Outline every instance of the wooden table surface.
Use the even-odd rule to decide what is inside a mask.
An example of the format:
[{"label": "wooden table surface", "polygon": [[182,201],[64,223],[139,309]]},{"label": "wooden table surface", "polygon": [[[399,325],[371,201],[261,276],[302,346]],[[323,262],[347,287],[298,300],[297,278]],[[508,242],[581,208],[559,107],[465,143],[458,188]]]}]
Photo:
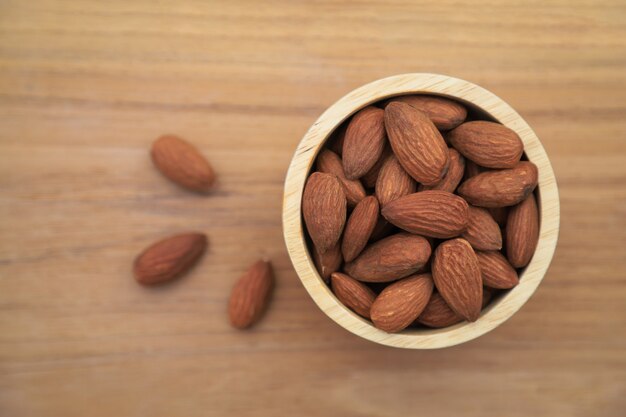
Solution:
[{"label": "wooden table surface", "polygon": [[[9,417],[42,416],[379,416],[402,415],[451,416],[622,416],[626,400],[626,2],[617,1],[417,2],[160,1],[6,0],[0,2],[0,415]],[[281,234],[282,183],[296,144],[320,113],[343,94],[371,80],[406,72],[438,72],[469,80],[490,89],[517,109],[536,131],[551,158],[561,191],[561,234],[553,264],[537,293],[515,317],[488,335],[460,346],[439,351],[407,351],[378,346],[349,334],[322,314],[310,299],[292,269]],[[172,285],[151,290],[138,286],[129,272],[135,254],[155,239],[184,230],[203,230],[210,236],[210,250],[193,273]],[[209,197],[190,194],[165,181],[152,166],[147,151],[155,136],[173,131],[198,145],[219,172],[219,189]],[[274,302],[264,321],[250,333],[233,331],[226,320],[226,298],[235,279],[261,255],[272,258],[278,276]]]}]

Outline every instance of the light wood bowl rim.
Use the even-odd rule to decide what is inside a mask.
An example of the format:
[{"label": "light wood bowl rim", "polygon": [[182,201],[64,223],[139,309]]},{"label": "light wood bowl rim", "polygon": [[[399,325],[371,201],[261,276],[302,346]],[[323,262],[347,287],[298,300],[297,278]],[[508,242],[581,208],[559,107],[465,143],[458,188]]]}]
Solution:
[{"label": "light wood bowl rim", "polygon": [[[494,329],[512,316],[527,302],[543,279],[552,259],[558,238],[560,215],[558,189],[554,173],[547,155],[537,136],[520,115],[504,101],[489,91],[470,82],[440,74],[414,73],[393,76],[375,81],[351,91],[328,108],[311,127],[300,142],[289,167],[285,182],[283,205],[283,232],[289,255],[298,276],[314,301],[325,314],[345,329],[363,338],[381,344],[400,348],[429,349],[449,347],[472,340]],[[368,321],[357,315],[340,303],[317,272],[306,244],[301,213],[301,200],[305,181],[319,151],[334,129],[359,109],[385,98],[411,93],[425,93],[450,97],[482,109],[496,120],[517,132],[524,143],[525,152],[529,160],[537,165],[539,174],[538,192],[540,199],[540,231],[538,245],[532,260],[520,275],[520,284],[493,302],[475,323],[464,322],[442,329],[406,330],[396,334],[390,334],[376,328]]]}]

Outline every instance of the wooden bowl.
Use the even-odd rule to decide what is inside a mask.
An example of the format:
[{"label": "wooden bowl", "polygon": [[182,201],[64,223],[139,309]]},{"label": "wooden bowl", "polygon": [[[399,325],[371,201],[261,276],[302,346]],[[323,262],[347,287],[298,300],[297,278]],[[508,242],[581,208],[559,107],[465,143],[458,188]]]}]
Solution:
[{"label": "wooden bowl", "polygon": [[[388,346],[416,349],[430,349],[448,347],[472,340],[494,329],[516,313],[535,291],[545,275],[554,253],[559,231],[559,200],[556,180],[547,155],[535,133],[515,110],[494,94],[470,82],[442,75],[417,73],[393,76],[372,82],[349,93],[327,109],[311,127],[298,146],[289,168],[285,183],[283,210],[283,231],[290,258],[299,277],[312,298],[323,312],[342,327],[365,339]],[[318,153],[333,131],[344,121],[361,108],[386,98],[413,93],[424,93],[448,97],[464,103],[470,108],[483,112],[490,117],[515,131],[523,141],[526,157],[538,166],[539,179],[537,191],[540,221],[540,233],[536,251],[529,265],[521,272],[519,285],[496,298],[481,314],[480,318],[474,323],[464,322],[443,329],[408,329],[396,334],[390,334],[376,328],[368,321],[355,314],[341,303],[323,281],[315,267],[305,239],[301,210],[301,202],[304,186]]]}]

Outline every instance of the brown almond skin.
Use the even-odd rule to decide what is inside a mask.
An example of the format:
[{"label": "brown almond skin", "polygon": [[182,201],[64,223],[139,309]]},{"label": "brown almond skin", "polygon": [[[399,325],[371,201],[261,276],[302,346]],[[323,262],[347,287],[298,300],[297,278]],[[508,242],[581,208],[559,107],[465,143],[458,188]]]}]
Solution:
[{"label": "brown almond skin", "polygon": [[482,278],[483,284],[488,287],[499,289],[509,289],[515,287],[519,282],[518,274],[503,255],[498,251],[476,251]]},{"label": "brown almond skin", "polygon": [[387,133],[392,149],[401,165],[416,181],[425,185],[434,185],[442,180],[448,169],[449,160],[448,149],[444,140],[435,126],[425,114],[405,103],[397,102],[392,102],[386,106],[384,113]]},{"label": "brown almond skin", "polygon": [[365,189],[359,180],[348,180],[345,176],[341,159],[337,154],[329,150],[322,150],[317,159],[317,169],[321,172],[336,175],[343,187],[345,195],[347,200],[348,206],[353,207],[366,196]]},{"label": "brown almond skin", "polygon": [[350,276],[360,281],[369,282],[389,282],[405,277],[418,271],[428,262],[431,254],[431,248],[429,242],[423,237],[406,233],[399,233],[383,239],[366,247],[360,255],[353,261],[344,265],[345,272]]},{"label": "brown almond skin", "polygon": [[477,320],[480,314],[482,302],[482,279],[477,257],[470,245],[465,239],[457,238],[442,243],[436,248],[432,265],[432,272],[435,284],[439,292],[451,309],[466,320],[472,322]]},{"label": "brown almond skin", "polygon": [[460,235],[468,226],[468,204],[458,196],[444,191],[430,190],[407,195],[387,204],[382,210],[382,215],[391,223],[402,229],[412,233],[435,238],[448,238]]},{"label": "brown almond skin", "polygon": [[335,245],[340,239],[346,219],[347,201],[341,183],[335,175],[315,172],[308,179],[303,193],[302,206],[303,216],[310,236],[317,250],[322,254]]},{"label": "brown almond skin", "polygon": [[507,222],[509,208],[507,207],[497,207],[493,208],[488,208],[487,210],[490,214],[494,220],[500,227],[504,227],[506,224],[506,220]]},{"label": "brown almond skin", "polygon": [[436,127],[440,130],[449,130],[454,128],[461,124],[467,117],[467,110],[463,105],[455,101],[440,97],[428,95],[407,95],[393,98],[391,101],[396,101],[408,104],[427,115]]},{"label": "brown almond skin", "polygon": [[484,287],[483,288],[483,295],[482,310],[486,307],[497,292],[497,290],[492,288]]},{"label": "brown almond skin", "polygon": [[151,150],[151,157],[154,164],[163,175],[180,186],[193,191],[203,193],[209,192],[213,187],[215,180],[215,174],[211,166],[208,162],[201,154],[197,148],[188,142],[174,135],[165,135],[158,138],[153,144]]},{"label": "brown almond skin", "polygon": [[386,143],[386,135],[384,125],[384,111],[376,107],[368,106],[354,115],[347,128],[343,145],[343,150],[342,154],[344,170],[347,179],[358,179],[367,173],[375,164],[379,159],[382,153]]},{"label": "brown almond skin", "polygon": [[487,210],[482,208],[476,207],[469,205],[468,228],[463,232],[462,237],[468,241],[475,250],[482,250],[486,251],[495,250],[500,250],[502,247],[502,237],[500,229],[498,225]]},{"label": "brown almond skin", "polygon": [[459,126],[450,132],[447,137],[451,145],[467,158],[477,163],[478,165],[489,168],[513,168],[520,160],[523,150],[523,144],[519,136],[512,130],[502,124],[486,121],[479,120],[464,123]]},{"label": "brown almond skin", "polygon": [[483,172],[465,181],[458,189],[458,194],[473,205],[487,208],[511,206],[517,204],[525,199],[530,195],[537,185],[538,179],[538,173],[537,168],[532,162],[522,161],[513,168]]},{"label": "brown almond skin", "polygon": [[510,209],[507,221],[506,230],[506,243],[507,257],[512,266],[516,268],[520,268],[526,266],[532,258],[537,245],[539,233],[539,218],[537,205],[534,195],[530,194],[524,201]]},{"label": "brown almond skin", "polygon": [[331,284],[333,292],[340,302],[361,316],[370,319],[370,308],[377,295],[367,286],[343,273],[333,273],[331,277]]},{"label": "brown almond skin", "polygon": [[312,248],[312,254],[317,271],[325,282],[328,284],[332,273],[340,270],[343,263],[343,259],[340,241],[337,244],[322,254],[319,253],[316,248]]},{"label": "brown almond skin", "polygon": [[413,178],[408,174],[400,164],[394,155],[390,155],[382,166],[377,179],[375,190],[376,196],[381,206],[384,206],[388,203],[408,194],[416,193],[417,185]]},{"label": "brown almond skin", "polygon": [[447,327],[460,322],[464,319],[454,312],[447,304],[441,295],[437,292],[432,294],[432,295],[427,305],[418,318],[417,322],[426,326],[434,328],[438,328]]},{"label": "brown almond skin", "polygon": [[430,190],[437,190],[446,191],[452,193],[455,191],[462,179],[465,171],[465,158],[457,151],[455,149],[449,148],[449,157],[450,159],[448,171],[441,181],[431,186],[427,186],[420,184],[419,191]]},{"label": "brown almond skin", "polygon": [[433,282],[430,274],[422,274],[408,277],[391,284],[382,291],[374,301],[370,311],[371,319],[375,327],[386,332],[391,333],[399,332],[409,326],[417,318],[427,305],[433,290]]},{"label": "brown almond skin", "polygon": [[383,217],[379,215],[377,222],[372,233],[370,237],[370,242],[374,242],[382,239],[391,235],[397,230],[395,226],[391,224]]},{"label": "brown almond skin", "polygon": [[[438,292],[434,292],[430,299],[428,304],[424,310],[417,319],[416,324],[422,324],[429,327],[436,328],[441,328],[453,325],[463,321],[463,318],[454,312],[447,304]],[[482,308],[484,309],[491,299],[493,294],[493,290],[483,287],[483,295]]]},{"label": "brown almond skin", "polygon": [[465,173],[463,179],[464,180],[466,180],[475,176],[487,170],[486,168],[480,166],[474,162],[470,160],[465,160]]},{"label": "brown almond skin", "polygon": [[236,328],[241,329],[247,328],[255,324],[261,318],[265,311],[269,302],[274,285],[274,277],[272,267],[269,261],[259,260],[249,268],[249,269],[238,281],[233,288],[231,293],[228,310],[231,325]]},{"label": "brown almond skin", "polygon": [[133,268],[135,278],[140,284],[147,285],[151,285],[158,284],[170,281],[183,275],[195,265],[207,248],[207,236],[201,233],[186,233],[169,237],[152,244],[136,257]]},{"label": "brown almond skin", "polygon": [[347,131],[348,122],[344,122],[336,129],[328,143],[327,148],[336,154],[341,157],[343,150],[343,142],[344,144],[346,129]]},{"label": "brown almond skin", "polygon": [[378,177],[380,171],[383,165],[389,156],[392,155],[392,150],[388,144],[383,151],[381,156],[371,169],[360,179],[365,188],[374,188],[376,184]]},{"label": "brown almond skin", "polygon": [[342,249],[343,257],[347,263],[356,258],[366,245],[376,225],[379,215],[379,205],[377,199],[373,196],[369,196],[360,201],[351,214],[346,224],[345,230],[342,242]]}]

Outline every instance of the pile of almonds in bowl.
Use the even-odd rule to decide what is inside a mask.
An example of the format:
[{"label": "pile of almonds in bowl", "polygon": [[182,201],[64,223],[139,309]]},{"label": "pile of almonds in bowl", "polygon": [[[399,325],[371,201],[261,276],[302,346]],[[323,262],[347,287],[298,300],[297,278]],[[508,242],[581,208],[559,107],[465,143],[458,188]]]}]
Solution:
[{"label": "pile of almonds in bowl", "polygon": [[475,322],[496,292],[513,288],[519,283],[518,272],[530,262],[538,242],[539,218],[534,191],[538,182],[537,166],[524,159],[524,144],[513,130],[468,111],[463,104],[443,97],[424,95],[408,95],[393,98],[363,108],[341,125],[318,155],[314,169],[306,181],[302,199],[302,212],[310,243],[309,248],[320,276],[329,284],[337,299],[357,314],[371,321],[375,327],[389,333],[399,332],[409,327],[443,328],[464,321]]}]

